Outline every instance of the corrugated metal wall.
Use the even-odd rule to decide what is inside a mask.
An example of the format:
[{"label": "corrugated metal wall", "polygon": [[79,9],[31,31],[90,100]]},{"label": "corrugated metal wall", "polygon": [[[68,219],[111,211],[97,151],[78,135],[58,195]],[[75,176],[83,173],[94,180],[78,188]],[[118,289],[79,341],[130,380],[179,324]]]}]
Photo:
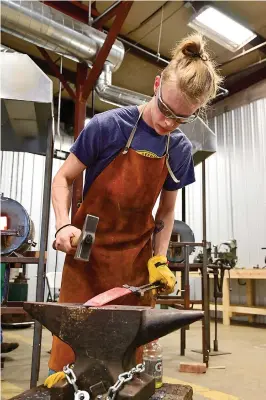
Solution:
[{"label": "corrugated metal wall", "polygon": [[[261,99],[215,117],[210,122],[210,127],[216,133],[218,145],[217,153],[206,160],[207,213],[207,239],[214,244],[218,244],[233,238],[237,239],[238,249],[238,267],[251,268],[258,265],[262,268],[265,264],[264,259],[266,252],[260,248],[266,247],[266,117],[266,99]],[[188,187],[187,194],[187,222],[195,233],[196,241],[202,240],[202,231],[201,166],[196,166],[196,183]],[[245,286],[240,286],[237,281],[232,281],[231,302],[237,304],[245,304]],[[256,305],[266,305],[266,281],[256,281]],[[197,286],[197,297],[200,297],[200,285],[193,280],[193,284]],[[258,322],[266,322],[266,317],[257,317]]]},{"label": "corrugated metal wall", "polygon": [[[215,244],[229,239],[236,238],[238,242],[239,266],[249,268],[256,265],[262,266],[265,253],[260,248],[266,246],[266,151],[266,99],[262,99],[218,116],[210,121],[210,127],[216,132],[218,144],[217,153],[206,160],[207,211],[207,237]],[[197,240],[201,239],[202,232],[201,209],[201,166],[197,166],[196,169],[197,183],[188,187],[188,196],[187,200],[188,208],[187,220],[195,233]]]},{"label": "corrugated metal wall", "polygon": [[[210,127],[216,132],[218,140],[218,151],[206,161],[207,199],[207,237],[214,245],[235,237],[238,243],[239,266],[249,268],[258,264],[263,267],[265,254],[260,247],[266,247],[266,140],[265,136],[266,124],[266,99],[261,99],[213,118],[210,122]],[[35,241],[39,244],[44,164],[44,157],[26,153],[3,152],[1,158],[1,191],[7,196],[17,200],[26,208],[35,224],[36,234]],[[201,166],[197,166],[196,171],[197,182],[187,188],[187,222],[195,233],[196,240],[202,241]],[[56,261],[55,252],[51,247],[54,235],[54,215],[51,211],[48,247],[48,256],[47,271],[54,271]],[[28,273],[30,278],[29,289],[29,299],[34,301],[35,293],[37,266],[28,266]],[[245,302],[244,287],[233,282],[232,301],[240,304]],[[265,287],[264,282],[256,282],[256,300],[257,304],[266,306]],[[193,279],[191,288],[196,297],[200,297],[200,286]],[[181,192],[174,217],[181,220]],[[59,252],[58,263],[58,270],[62,269],[64,255]],[[59,160],[54,160],[53,175],[63,163]],[[266,321],[261,317],[257,317],[258,321]]]}]

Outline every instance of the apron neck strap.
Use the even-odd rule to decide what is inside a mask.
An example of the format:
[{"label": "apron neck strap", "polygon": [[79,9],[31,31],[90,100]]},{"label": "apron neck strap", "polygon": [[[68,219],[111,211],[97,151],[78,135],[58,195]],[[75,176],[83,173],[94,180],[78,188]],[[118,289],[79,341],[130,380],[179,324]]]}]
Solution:
[{"label": "apron neck strap", "polygon": [[169,173],[171,177],[175,183],[179,183],[180,182],[175,176],[171,168],[169,161],[169,152],[170,136],[170,132],[168,135],[166,147],[166,165]]},{"label": "apron neck strap", "polygon": [[139,113],[139,114],[138,118],[130,134],[129,138],[123,151],[122,154],[127,154],[128,151],[130,147],[136,131],[138,126],[139,121],[143,114],[144,110],[146,106],[145,104],[144,106]]},{"label": "apron neck strap", "polygon": [[[139,121],[143,114],[143,113],[146,106],[145,104],[144,106],[140,112],[137,120],[130,134],[129,138],[123,151],[122,154],[127,154],[130,147],[136,131],[138,126]],[[166,149],[166,163],[168,171],[171,177],[174,181],[176,183],[180,182],[175,176],[170,166],[169,159],[169,153],[170,137],[170,133],[169,133],[167,138]]]}]

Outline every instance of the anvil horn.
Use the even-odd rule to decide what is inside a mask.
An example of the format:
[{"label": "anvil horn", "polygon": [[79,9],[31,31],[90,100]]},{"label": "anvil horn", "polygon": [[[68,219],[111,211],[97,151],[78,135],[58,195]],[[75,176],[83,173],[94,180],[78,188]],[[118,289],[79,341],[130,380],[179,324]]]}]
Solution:
[{"label": "anvil horn", "polygon": [[139,329],[136,339],[136,345],[138,346],[143,345],[151,341],[159,338],[190,324],[199,320],[203,318],[203,311],[190,311],[188,310],[184,311],[168,310],[148,309],[143,313],[142,322]]}]

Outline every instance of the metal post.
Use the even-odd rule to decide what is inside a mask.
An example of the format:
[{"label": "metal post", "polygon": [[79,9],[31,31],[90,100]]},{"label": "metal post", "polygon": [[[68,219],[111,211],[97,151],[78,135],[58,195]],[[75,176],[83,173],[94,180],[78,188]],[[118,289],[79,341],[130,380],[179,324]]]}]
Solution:
[{"label": "metal post", "polygon": [[[47,249],[48,231],[49,226],[50,204],[52,174],[54,143],[54,132],[53,127],[54,121],[52,120],[48,131],[46,155],[43,193],[42,216],[39,259],[37,277],[36,300],[38,302],[44,301],[45,278],[46,266],[45,253]],[[42,326],[39,322],[35,321],[34,328],[32,359],[32,363],[30,387],[36,387],[39,376],[42,332]]]},{"label": "metal post", "polygon": [[[186,292],[186,288],[187,276],[186,278],[187,272],[187,258],[186,259],[185,257],[185,270],[181,272],[181,290],[183,290],[184,298],[184,308],[186,308],[187,299]],[[186,341],[186,327],[184,327],[180,329],[180,355],[183,356],[185,355]],[[182,188],[182,221],[186,223],[186,192],[185,188],[186,187]],[[184,246],[185,256],[186,258],[187,256],[186,249]]]},{"label": "metal post", "polygon": [[214,352],[218,352],[218,331],[217,327],[218,321],[217,304],[218,292],[218,277],[219,271],[218,269],[213,271],[214,279],[214,283],[213,281],[214,287],[214,292],[215,310],[215,331],[213,345],[213,350]]},{"label": "metal post", "polygon": [[186,190],[184,186],[182,189],[182,221],[185,222],[186,222]]},{"label": "metal post", "polygon": [[207,254],[206,223],[206,171],[205,160],[202,163],[202,215],[203,221],[202,219],[203,225],[203,254],[202,277],[202,296],[204,315],[202,329],[203,361],[208,366],[209,359],[210,343],[209,337],[210,333],[210,326],[209,305],[208,286],[207,263]]},{"label": "metal post", "polygon": [[[76,140],[82,130],[83,130],[86,117],[86,100],[83,99],[82,96],[84,85],[86,81],[88,69],[87,63],[86,65],[81,63],[77,65],[76,91],[75,113],[74,132],[74,139]],[[78,209],[82,201],[83,183],[83,174],[80,174],[75,180],[73,185],[72,204],[72,220]]]}]

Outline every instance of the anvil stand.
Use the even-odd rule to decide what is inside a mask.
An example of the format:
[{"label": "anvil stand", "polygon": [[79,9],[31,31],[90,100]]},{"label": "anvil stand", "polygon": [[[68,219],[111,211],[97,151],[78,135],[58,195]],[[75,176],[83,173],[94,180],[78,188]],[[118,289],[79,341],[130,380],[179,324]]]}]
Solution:
[{"label": "anvil stand", "polygon": [[[46,303],[24,303],[24,308],[33,318],[37,320],[59,338],[72,347],[75,354],[75,361],[73,369],[76,379],[78,390],[89,392],[91,400],[105,399],[109,388],[115,384],[120,374],[131,370],[136,364],[136,350],[147,343],[201,319],[203,315],[202,311],[157,310],[149,307],[135,306],[112,305],[101,307],[88,307],[81,304]],[[116,393],[116,400],[156,400],[154,378],[142,372],[141,374],[136,373]],[[13,398],[13,400],[72,400],[74,396],[73,386],[63,379],[50,389],[42,385],[31,389]],[[178,392],[182,385],[166,385],[161,391],[159,399],[172,400],[192,400],[192,391],[191,387],[185,397],[177,397]]]}]

